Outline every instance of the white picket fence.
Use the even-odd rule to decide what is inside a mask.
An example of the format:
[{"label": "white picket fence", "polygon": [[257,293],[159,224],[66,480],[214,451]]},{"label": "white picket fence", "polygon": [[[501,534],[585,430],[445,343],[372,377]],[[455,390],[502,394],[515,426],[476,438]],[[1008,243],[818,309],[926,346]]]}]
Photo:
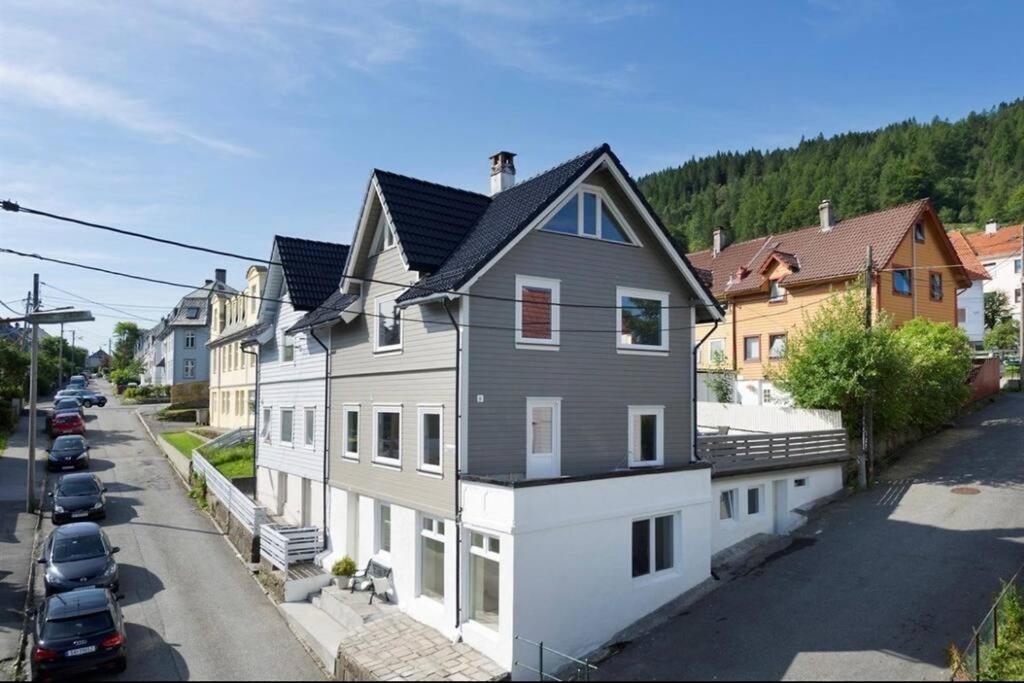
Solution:
[{"label": "white picket fence", "polygon": [[251,533],[255,536],[259,536],[261,528],[270,520],[266,508],[257,504],[237,488],[200,454],[197,450],[193,450],[192,461],[193,472],[204,477],[208,491],[212,493],[226,506],[232,516],[237,520]]},{"label": "white picket fence", "polygon": [[264,524],[260,530],[260,553],[262,558],[268,560],[271,564],[287,573],[289,566],[296,563],[313,560],[323,548],[323,530],[316,527],[299,527],[276,524]]}]

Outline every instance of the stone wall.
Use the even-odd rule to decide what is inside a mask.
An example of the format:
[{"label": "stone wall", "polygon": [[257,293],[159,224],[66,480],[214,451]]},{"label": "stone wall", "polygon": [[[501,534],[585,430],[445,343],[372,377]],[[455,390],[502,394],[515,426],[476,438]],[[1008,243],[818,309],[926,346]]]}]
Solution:
[{"label": "stone wall", "polygon": [[233,546],[246,561],[253,563],[260,561],[260,549],[259,538],[254,536],[246,527],[232,516],[228,507],[214,495],[208,488],[206,494],[208,511],[223,531]]}]

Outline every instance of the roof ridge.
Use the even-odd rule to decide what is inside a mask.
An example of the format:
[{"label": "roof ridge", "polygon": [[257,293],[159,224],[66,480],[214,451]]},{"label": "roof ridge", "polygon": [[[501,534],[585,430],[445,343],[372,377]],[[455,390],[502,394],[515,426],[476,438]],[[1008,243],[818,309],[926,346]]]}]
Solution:
[{"label": "roof ridge", "polygon": [[441,183],[382,169],[373,168],[373,176],[379,173],[432,186],[441,189],[473,195],[488,200],[492,199],[488,195],[478,192]]},{"label": "roof ridge", "polygon": [[313,244],[318,244],[334,246],[338,247],[349,248],[349,244],[304,238],[275,234],[274,239],[276,241],[280,239],[288,240]]}]

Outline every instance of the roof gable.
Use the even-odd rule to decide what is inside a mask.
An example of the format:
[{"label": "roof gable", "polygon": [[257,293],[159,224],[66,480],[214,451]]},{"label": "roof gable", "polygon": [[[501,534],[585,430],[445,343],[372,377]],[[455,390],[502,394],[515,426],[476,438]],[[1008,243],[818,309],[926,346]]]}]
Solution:
[{"label": "roof gable", "polygon": [[991,279],[991,276],[985,267],[978,259],[968,239],[959,230],[949,233],[950,240],[957,252],[970,278],[975,281]]},{"label": "roof gable", "polygon": [[1021,254],[1021,241],[1024,237],[1024,225],[1014,225],[1002,228],[993,233],[977,233],[964,235],[974,252],[982,259],[1013,256]]},{"label": "roof gable", "polygon": [[275,236],[275,246],[292,304],[298,310],[309,311],[314,309],[337,289],[343,273],[349,249],[348,245],[280,236]]}]

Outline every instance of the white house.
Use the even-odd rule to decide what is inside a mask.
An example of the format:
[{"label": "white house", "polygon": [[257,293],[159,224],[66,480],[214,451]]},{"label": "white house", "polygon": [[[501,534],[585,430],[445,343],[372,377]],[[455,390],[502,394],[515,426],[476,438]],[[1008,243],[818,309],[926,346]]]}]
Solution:
[{"label": "white house", "polygon": [[1022,259],[1022,235],[1024,235],[1024,226],[1020,225],[1001,227],[993,221],[986,224],[984,232],[964,236],[991,278],[984,284],[984,292],[1000,291],[1006,294],[1013,310],[1012,315],[1016,320],[1021,321],[1022,273],[1024,266]]},{"label": "white house", "polygon": [[979,259],[968,238],[959,232],[953,232],[948,235],[958,254],[971,281],[969,288],[958,291],[957,301],[958,326],[964,330],[977,350],[983,347],[985,331],[984,302],[984,294],[991,281],[991,275]]}]

